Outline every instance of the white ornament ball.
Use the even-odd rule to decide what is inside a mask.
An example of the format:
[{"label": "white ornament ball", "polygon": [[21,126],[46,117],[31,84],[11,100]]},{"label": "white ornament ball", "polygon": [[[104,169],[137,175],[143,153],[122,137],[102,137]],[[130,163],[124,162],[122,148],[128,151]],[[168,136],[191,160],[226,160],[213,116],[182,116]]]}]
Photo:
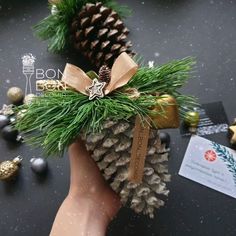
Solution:
[{"label": "white ornament ball", "polygon": [[29,105],[33,100],[36,96],[35,94],[27,94],[24,99],[24,104]]}]

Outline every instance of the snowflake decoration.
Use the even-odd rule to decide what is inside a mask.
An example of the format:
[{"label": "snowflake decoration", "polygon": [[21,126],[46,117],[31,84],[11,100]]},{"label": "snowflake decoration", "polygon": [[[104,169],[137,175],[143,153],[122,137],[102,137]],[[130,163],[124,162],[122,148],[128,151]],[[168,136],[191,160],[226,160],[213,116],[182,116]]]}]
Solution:
[{"label": "snowflake decoration", "polygon": [[149,68],[153,68],[154,66],[154,61],[148,61],[148,66]]}]

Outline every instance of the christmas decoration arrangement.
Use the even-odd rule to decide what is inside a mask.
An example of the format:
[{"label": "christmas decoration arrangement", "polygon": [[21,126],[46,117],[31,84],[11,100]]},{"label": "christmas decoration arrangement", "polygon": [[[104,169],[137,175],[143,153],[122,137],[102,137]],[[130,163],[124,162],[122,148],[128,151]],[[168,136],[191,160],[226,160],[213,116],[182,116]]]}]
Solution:
[{"label": "christmas decoration arrangement", "polygon": [[[4,139],[8,142],[15,142],[22,143],[23,139],[19,132],[15,127],[16,121],[22,117],[26,111],[25,109],[20,110],[16,109],[16,106],[22,104],[28,105],[35,99],[36,95],[32,94],[27,94],[24,96],[22,89],[18,87],[10,87],[7,92],[7,96],[9,100],[12,104],[8,105],[4,104],[0,112],[0,124],[1,134]],[[0,162],[0,180],[10,180],[17,176],[20,164],[23,158],[20,156],[18,156],[12,160],[8,160]],[[33,158],[30,160],[31,164],[31,168],[34,173],[39,174],[43,174],[47,171],[48,165],[46,159],[42,158]]]},{"label": "christmas decoration arrangement", "polygon": [[79,137],[85,141],[87,149],[92,152],[92,156],[97,163],[101,171],[111,186],[120,196],[123,203],[128,205],[138,213],[142,213],[153,217],[155,208],[161,207],[165,203],[159,196],[167,196],[169,192],[166,187],[166,182],[170,181],[167,166],[170,138],[168,134],[163,132],[159,135],[158,128],[176,128],[179,124],[179,116],[184,117],[185,113],[183,107],[191,107],[196,104],[194,98],[182,94],[177,90],[188,81],[194,62],[192,58],[187,58],[170,62],[164,65],[151,67],[138,66],[128,54],[123,52],[115,61],[112,67],[102,66],[99,70],[98,76],[94,71],[85,73],[82,69],[70,64],[66,65],[61,81],[42,80],[37,83],[38,88],[45,91],[42,95],[37,97],[30,103],[17,107],[18,111],[25,110],[24,115],[17,121],[16,126],[24,135],[24,139],[33,145],[42,147],[46,155],[62,155],[73,141]]},{"label": "christmas decoration arrangement", "polygon": [[127,41],[127,37],[129,30],[125,26],[122,19],[130,14],[130,10],[126,7],[120,5],[113,0],[102,0],[98,1],[92,0],[61,0],[59,1],[50,1],[51,14],[37,24],[34,28],[35,34],[40,38],[44,40],[49,40],[48,50],[52,52],[62,52],[67,48],[73,48],[89,60],[91,64],[99,68],[104,64],[111,66],[120,53],[125,52],[131,55],[135,54],[130,49],[132,45],[130,41]]},{"label": "christmas decoration arrangement", "polygon": [[27,104],[31,103],[33,99],[34,99],[36,95],[32,94],[26,94],[25,96],[21,88],[17,87],[10,87],[7,92],[7,96],[11,104],[7,105],[5,104],[3,105],[1,110],[0,111],[0,124],[1,134],[4,139],[8,141],[16,142],[16,141],[20,142],[22,140],[22,136],[20,135],[19,134],[18,130],[14,128],[14,125],[17,119],[24,115],[25,110],[23,110],[16,112],[15,107],[21,105],[22,103]]},{"label": "christmas decoration arrangement", "polygon": [[[18,130],[14,128],[14,124],[16,120],[16,118],[15,113],[13,108],[14,106],[13,104],[7,105],[5,103],[0,111],[0,129],[2,138],[6,140],[8,142],[21,142],[22,138],[19,134]],[[0,180],[2,180],[7,181],[12,179],[17,175],[22,158],[18,156],[12,160],[0,161]],[[9,99],[12,103],[18,104],[23,101],[24,96],[22,91],[20,88],[16,87],[12,87],[7,91],[7,95]]]},{"label": "christmas decoration arrangement", "polygon": [[7,96],[9,100],[12,104],[8,105],[4,104],[1,110],[0,111],[0,124],[1,134],[3,138],[7,141],[13,142],[17,142],[21,141],[22,137],[19,134],[18,130],[13,127],[14,124],[16,120],[16,114],[14,110],[14,106],[17,105],[21,104],[23,102],[24,96],[23,91],[18,87],[10,87],[7,92]]}]

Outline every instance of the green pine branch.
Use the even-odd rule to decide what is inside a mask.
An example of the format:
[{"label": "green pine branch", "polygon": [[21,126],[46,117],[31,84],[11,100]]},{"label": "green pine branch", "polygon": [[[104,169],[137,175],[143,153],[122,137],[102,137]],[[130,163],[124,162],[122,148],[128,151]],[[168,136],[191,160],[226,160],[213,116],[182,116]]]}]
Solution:
[{"label": "green pine branch", "polygon": [[187,83],[193,72],[193,69],[196,63],[194,58],[188,57],[180,60],[174,60],[170,62],[163,65],[152,68],[144,67],[140,68],[134,76],[127,85],[127,87],[134,87],[138,89],[138,91],[144,94],[150,94],[158,92],[162,94],[170,94],[175,97],[180,109],[180,113],[181,117],[185,117],[186,109],[190,109],[197,105],[195,97],[189,96],[181,95],[178,90]]},{"label": "green pine branch", "polygon": [[[36,98],[30,105],[22,105],[18,110],[26,109],[27,111],[23,117],[16,123],[16,128],[23,133],[27,141],[34,145],[42,147],[46,155],[55,155],[62,154],[73,141],[83,132],[99,132],[102,128],[103,122],[108,119],[119,120],[128,120],[132,117],[139,115],[143,120],[145,119],[149,122],[149,116],[158,115],[165,116],[163,104],[161,103],[161,95],[167,93],[175,97],[180,109],[186,107],[190,107],[196,104],[194,98],[183,95],[178,92],[178,88],[185,84],[190,75],[191,67],[194,63],[192,58],[185,59],[171,62],[159,67],[151,68],[140,68],[137,73],[126,86],[114,91],[102,98],[90,101],[87,96],[73,90],[57,91],[47,92],[41,96]],[[136,88],[141,95],[137,98],[131,98],[127,92],[128,88]],[[161,107],[160,111],[152,111],[151,109],[158,106]],[[160,96],[156,96],[158,92]]]},{"label": "green pine branch", "polygon": [[140,92],[147,93],[152,93],[158,91],[165,93],[171,94],[179,88],[183,86],[188,80],[191,74],[193,66],[195,65],[195,61],[192,57],[188,57],[180,60],[175,60],[170,63],[165,64],[161,66],[159,66],[152,68],[144,67],[139,69],[132,79],[127,85],[131,87],[136,87]]},{"label": "green pine branch", "polygon": [[[87,3],[95,3],[99,1],[95,0],[62,0],[55,4],[57,8],[58,12],[54,15],[50,15],[45,18],[33,27],[34,33],[36,36],[43,40],[49,40],[48,45],[48,50],[52,52],[62,52],[65,48],[69,46],[69,33],[70,25],[74,17],[79,10]],[[119,5],[116,1],[112,0],[98,0],[106,6],[111,8],[117,12],[121,18],[123,18],[131,14],[131,12],[128,7],[123,5]],[[49,8],[53,7],[49,3]]]}]

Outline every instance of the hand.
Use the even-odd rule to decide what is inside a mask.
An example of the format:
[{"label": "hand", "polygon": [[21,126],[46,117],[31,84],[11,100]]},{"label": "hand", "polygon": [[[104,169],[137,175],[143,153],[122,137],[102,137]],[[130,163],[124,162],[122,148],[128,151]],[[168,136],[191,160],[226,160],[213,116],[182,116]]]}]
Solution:
[{"label": "hand", "polygon": [[70,186],[69,194],[64,201],[58,212],[52,228],[50,236],[74,236],[87,235],[100,236],[105,235],[107,226],[117,213],[121,205],[119,197],[109,186],[104,179],[99,169],[86,149],[84,143],[79,139],[69,147],[69,153],[71,173]]}]

